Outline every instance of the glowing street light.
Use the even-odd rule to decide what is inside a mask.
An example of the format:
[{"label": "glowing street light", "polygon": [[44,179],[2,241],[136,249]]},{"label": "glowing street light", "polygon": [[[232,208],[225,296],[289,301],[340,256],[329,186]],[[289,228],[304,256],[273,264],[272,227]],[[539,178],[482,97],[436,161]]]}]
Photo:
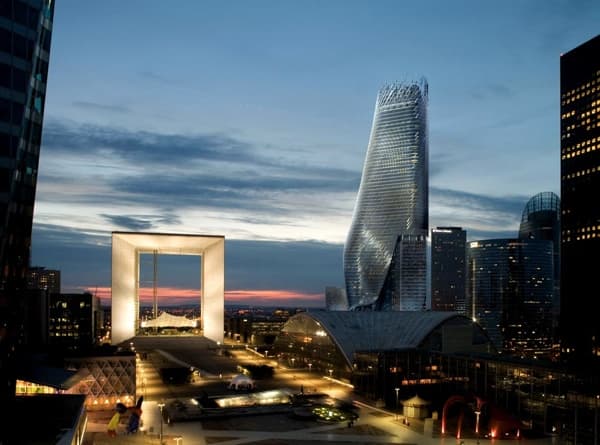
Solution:
[{"label": "glowing street light", "polygon": [[395,389],[396,398],[396,402],[395,409],[396,407],[396,412],[398,411],[398,407],[399,393],[399,389],[401,388],[397,387]]},{"label": "glowing street light", "polygon": [[313,363],[308,363],[309,372],[311,372],[312,364]]},{"label": "glowing street light", "polygon": [[330,376],[331,379],[332,377],[333,369],[329,369],[328,371]]},{"label": "glowing street light", "polygon": [[162,445],[163,445],[163,409],[165,405],[164,403],[158,403],[157,405],[160,411],[160,437],[159,444]]},{"label": "glowing street light", "polygon": [[476,434],[479,434],[479,422],[481,411],[477,410],[474,412],[476,416],[476,425],[475,430]]}]

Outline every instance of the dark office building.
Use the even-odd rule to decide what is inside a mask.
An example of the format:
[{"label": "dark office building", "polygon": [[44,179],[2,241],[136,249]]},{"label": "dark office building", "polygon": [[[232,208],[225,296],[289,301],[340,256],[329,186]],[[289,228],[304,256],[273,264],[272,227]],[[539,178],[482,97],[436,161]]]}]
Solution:
[{"label": "dark office building", "polygon": [[45,98],[54,4],[51,0],[1,0],[0,5],[0,327],[2,334],[0,345],[0,403],[6,400],[14,400],[15,382],[14,378],[15,348],[22,343],[25,335],[24,324],[26,305],[24,301],[25,276],[29,263],[31,234]]},{"label": "dark office building", "polygon": [[[600,281],[598,277],[600,269],[600,205],[598,197],[600,184],[600,34],[561,56],[560,61],[561,105],[561,309],[560,319],[561,357],[574,365],[594,363],[597,372],[600,353]],[[587,366],[579,366],[579,369],[593,369]]]},{"label": "dark office building", "polygon": [[33,267],[28,269],[26,276],[26,288],[32,290],[45,290],[49,294],[56,294],[60,293],[61,289],[60,271],[58,270],[47,269],[43,267]]},{"label": "dark office building", "polygon": [[552,242],[545,240],[494,239],[471,242],[467,253],[469,276],[467,290],[469,315],[481,325],[487,332],[497,349],[511,355],[530,358],[539,357],[548,358],[551,352],[553,277]]},{"label": "dark office building", "polygon": [[431,240],[431,309],[437,311],[455,311],[465,313],[466,259],[466,231],[459,227],[440,227],[432,229]]},{"label": "dark office building", "polygon": [[553,325],[553,336],[556,344],[557,339],[557,333],[560,310],[560,199],[555,193],[549,192],[542,192],[532,197],[527,203],[523,211],[519,231],[519,239],[529,239],[550,240],[553,244],[553,273],[554,285],[552,309]]},{"label": "dark office building", "polygon": [[48,298],[48,345],[69,350],[74,350],[90,348],[96,341],[99,327],[98,322],[102,310],[100,306],[98,298],[89,293],[79,294],[51,294]]}]

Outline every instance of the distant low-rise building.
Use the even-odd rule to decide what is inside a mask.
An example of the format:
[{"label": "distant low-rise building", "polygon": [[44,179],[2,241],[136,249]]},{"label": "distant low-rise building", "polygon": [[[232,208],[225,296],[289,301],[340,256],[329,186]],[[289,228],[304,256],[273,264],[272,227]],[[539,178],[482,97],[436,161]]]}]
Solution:
[{"label": "distant low-rise building", "polygon": [[48,345],[53,346],[74,349],[88,348],[95,344],[99,328],[98,323],[102,315],[99,299],[88,292],[80,294],[51,294],[48,298]]},{"label": "distant low-rise building", "polygon": [[61,292],[61,274],[59,270],[47,269],[44,267],[32,267],[28,269],[26,276],[27,289],[32,290],[44,290],[51,294],[57,294]]}]

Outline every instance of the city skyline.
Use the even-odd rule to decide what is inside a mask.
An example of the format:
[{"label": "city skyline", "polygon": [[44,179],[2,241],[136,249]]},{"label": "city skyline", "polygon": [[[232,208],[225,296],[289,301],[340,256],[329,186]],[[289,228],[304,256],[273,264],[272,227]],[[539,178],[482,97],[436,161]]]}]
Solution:
[{"label": "city skyline", "polygon": [[[85,4],[63,0],[56,7],[32,244],[32,265],[61,269],[64,291],[106,289],[110,282],[110,232],[120,230],[226,235],[226,290],[252,302],[259,294],[301,305],[324,305],[324,286],[343,284],[342,250],[349,228],[368,141],[374,94],[383,84],[419,73],[427,77],[430,90],[430,226],[462,226],[470,239],[513,236],[518,229],[522,207],[533,195],[545,191],[559,192],[559,55],[596,35],[600,9],[595,3],[529,2],[516,8],[509,5],[493,8],[470,1],[451,5],[433,2],[435,9],[385,1],[374,5],[359,2],[298,5],[272,3],[184,4],[176,11],[157,3],[117,3]],[[196,267],[186,259],[167,259],[161,286],[184,295],[197,277],[179,274]]]}]

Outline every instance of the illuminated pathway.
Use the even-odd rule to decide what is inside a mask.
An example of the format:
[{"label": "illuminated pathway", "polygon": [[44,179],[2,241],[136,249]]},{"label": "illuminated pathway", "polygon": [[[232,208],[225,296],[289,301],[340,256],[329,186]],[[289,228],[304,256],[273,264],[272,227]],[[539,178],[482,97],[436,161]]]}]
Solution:
[{"label": "illuminated pathway", "polygon": [[[206,389],[215,394],[225,390],[228,379],[235,374],[235,365],[239,363],[269,363],[276,367],[274,380],[258,383],[264,390],[268,387],[288,388],[295,393],[303,389],[305,393],[323,392],[342,400],[357,400],[351,389],[313,369],[291,369],[277,364],[249,349],[230,350],[231,358],[226,358],[212,350],[198,348],[196,340],[174,339],[182,353],[178,354],[161,339],[144,339],[148,342],[161,342],[160,346],[148,345],[148,360],[138,360],[138,395],[145,395],[142,418],[144,432],[132,436],[120,435],[111,439],[105,433],[107,420],[90,426],[84,445],[156,444],[161,430],[161,418],[158,406],[159,401],[165,402],[169,399],[189,397]],[[359,404],[359,418],[350,429],[346,423],[318,423],[314,421],[294,419],[286,414],[262,415],[176,423],[169,425],[162,423],[164,444],[169,445],[205,445],[209,444],[230,445],[244,444],[257,445],[312,445],[322,443],[341,445],[372,443],[377,444],[430,445],[476,445],[477,439],[458,440],[449,436],[433,438],[419,433],[402,424],[392,413],[364,404]],[[213,375],[223,372],[223,378],[205,377],[190,385],[166,385],[161,381],[157,368],[167,356],[156,352],[160,348],[178,360],[199,368],[209,368]],[[540,440],[525,439],[515,440],[480,440],[481,445],[549,445],[554,443],[551,437]],[[188,346],[181,344],[188,342]]]}]

